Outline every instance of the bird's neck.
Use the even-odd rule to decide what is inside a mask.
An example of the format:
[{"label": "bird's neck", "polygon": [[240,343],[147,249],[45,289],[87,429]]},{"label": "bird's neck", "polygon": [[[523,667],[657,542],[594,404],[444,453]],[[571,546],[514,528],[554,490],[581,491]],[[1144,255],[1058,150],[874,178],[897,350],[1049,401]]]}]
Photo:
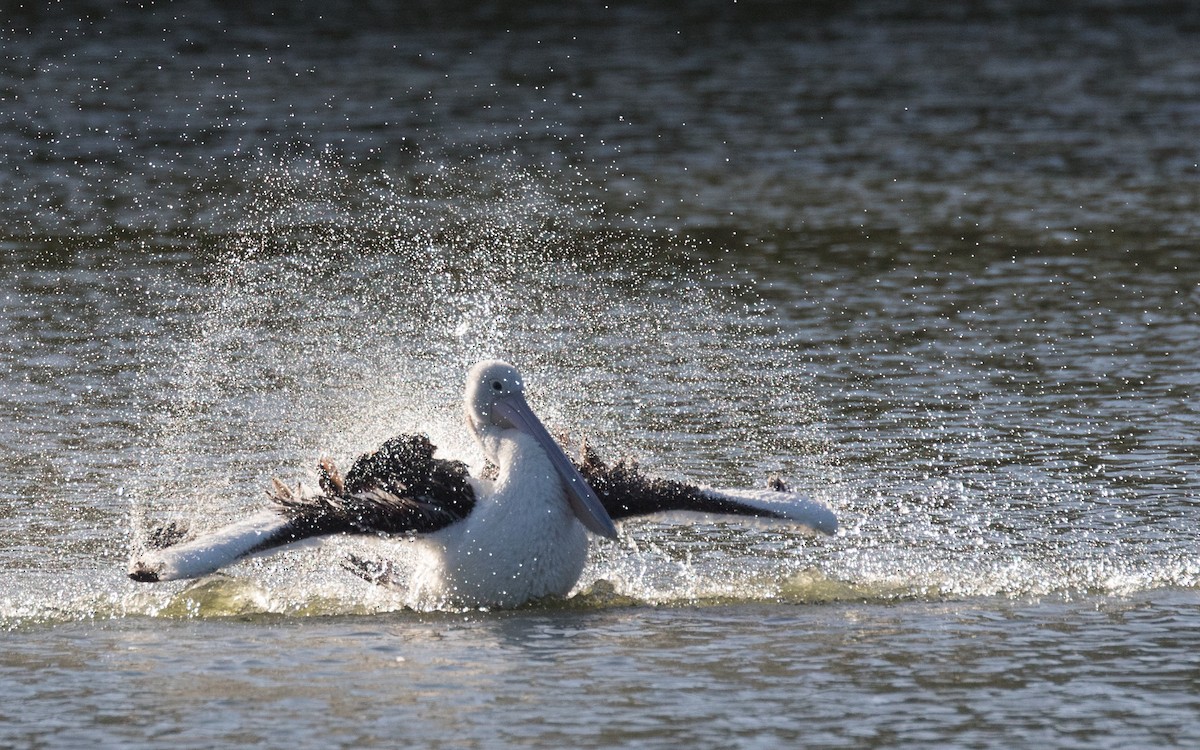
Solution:
[{"label": "bird's neck", "polygon": [[543,449],[533,437],[517,430],[504,430],[497,435],[491,459],[498,467],[498,474],[495,483],[497,493],[520,502],[537,499],[543,502],[552,500],[553,495],[561,494],[561,486],[553,465]]}]

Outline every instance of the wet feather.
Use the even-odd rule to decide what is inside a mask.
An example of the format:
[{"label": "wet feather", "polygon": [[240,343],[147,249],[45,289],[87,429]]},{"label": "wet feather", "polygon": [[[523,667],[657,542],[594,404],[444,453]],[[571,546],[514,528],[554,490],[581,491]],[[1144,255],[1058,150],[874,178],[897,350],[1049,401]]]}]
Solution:
[{"label": "wet feather", "polygon": [[424,435],[401,435],[386,442],[376,451],[359,457],[343,478],[331,459],[322,459],[318,469],[319,494],[293,492],[277,481],[268,493],[279,511],[289,518],[289,527],[295,538],[335,533],[374,533],[381,534],[430,533],[465,518],[474,506],[475,500],[466,465],[461,462],[434,458],[435,446]]}]

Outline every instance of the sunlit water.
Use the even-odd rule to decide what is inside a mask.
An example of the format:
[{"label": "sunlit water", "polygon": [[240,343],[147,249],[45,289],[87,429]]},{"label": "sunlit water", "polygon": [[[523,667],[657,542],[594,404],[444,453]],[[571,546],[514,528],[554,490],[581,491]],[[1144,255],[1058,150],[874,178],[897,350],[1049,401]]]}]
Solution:
[{"label": "sunlit water", "polygon": [[[1016,3],[963,14],[881,3],[781,19],[779,7],[710,4],[643,10],[338,11],[319,21],[304,11],[194,7],[105,17],[85,8],[6,18],[0,72],[0,274],[0,458],[8,468],[0,492],[0,746],[414,746],[1015,746],[1193,746],[1199,739],[1200,562],[1195,561],[1200,308],[1197,18],[1099,6],[1067,12]],[[170,519],[209,529],[261,504],[271,476],[306,481],[321,454],[344,463],[399,431],[425,431],[448,455],[479,461],[459,420],[463,372],[483,356],[508,356],[526,371],[533,405],[553,430],[639,460],[650,473],[726,486],[761,486],[773,473],[836,509],[843,529],[829,540],[738,524],[627,523],[621,543],[598,542],[574,597],[510,612],[409,613],[398,596],[341,570],[347,553],[404,557],[390,540],[340,540],[245,563],[195,584],[133,585],[123,573],[149,526]]]}]

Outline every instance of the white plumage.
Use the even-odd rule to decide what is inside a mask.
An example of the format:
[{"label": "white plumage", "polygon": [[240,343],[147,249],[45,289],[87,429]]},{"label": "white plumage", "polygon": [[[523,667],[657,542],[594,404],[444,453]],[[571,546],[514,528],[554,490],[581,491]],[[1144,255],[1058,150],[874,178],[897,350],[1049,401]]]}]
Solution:
[{"label": "white plumage", "polygon": [[433,458],[433,446],[422,436],[402,436],[358,460],[344,479],[331,464],[322,464],[322,494],[293,494],[278,482],[272,495],[279,506],[195,539],[145,553],[131,564],[130,578],[150,582],[202,576],[246,556],[274,549],[308,538],[337,533],[416,534],[411,569],[406,572],[409,605],[423,610],[450,607],[513,607],[541,597],[566,595],[580,578],[588,556],[588,530],[605,537],[618,537],[613,519],[672,511],[745,516],[795,523],[814,532],[834,533],[838,521],[827,507],[787,492],[712,490],[643,476],[634,464],[607,465],[588,452],[578,466],[569,459],[526,404],[521,374],[506,362],[492,360],[477,364],[468,374],[464,405],[467,425],[496,472],[494,479],[469,478],[463,464]]}]

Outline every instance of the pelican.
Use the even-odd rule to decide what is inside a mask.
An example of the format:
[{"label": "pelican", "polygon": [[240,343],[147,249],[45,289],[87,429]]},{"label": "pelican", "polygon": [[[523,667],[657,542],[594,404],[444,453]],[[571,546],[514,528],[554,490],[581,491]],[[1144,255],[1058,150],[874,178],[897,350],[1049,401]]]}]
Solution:
[{"label": "pelican", "polygon": [[[466,424],[490,465],[479,477],[471,477],[464,463],[434,457],[436,447],[423,435],[401,435],[358,459],[344,476],[330,460],[323,460],[318,469],[319,489],[289,488],[277,479],[269,492],[271,507],[198,538],[183,540],[169,528],[159,534],[158,544],[135,558],[129,567],[129,578],[143,583],[202,577],[238,560],[311,538],[339,534],[371,534],[412,538],[417,552],[407,580],[408,603],[415,608],[514,607],[535,599],[566,596],[577,583],[587,560],[590,534],[609,539],[618,539],[617,520],[657,513],[688,512],[784,520],[811,531],[832,535],[837,527],[836,517],[826,506],[794,495],[778,484],[771,490],[712,490],[680,482],[645,477],[634,463],[623,461],[610,466],[585,446],[579,464],[570,459],[526,403],[524,382],[518,370],[506,361],[490,360],[474,365],[467,377],[464,401]],[[369,566],[357,560],[358,573],[366,577]]]}]

